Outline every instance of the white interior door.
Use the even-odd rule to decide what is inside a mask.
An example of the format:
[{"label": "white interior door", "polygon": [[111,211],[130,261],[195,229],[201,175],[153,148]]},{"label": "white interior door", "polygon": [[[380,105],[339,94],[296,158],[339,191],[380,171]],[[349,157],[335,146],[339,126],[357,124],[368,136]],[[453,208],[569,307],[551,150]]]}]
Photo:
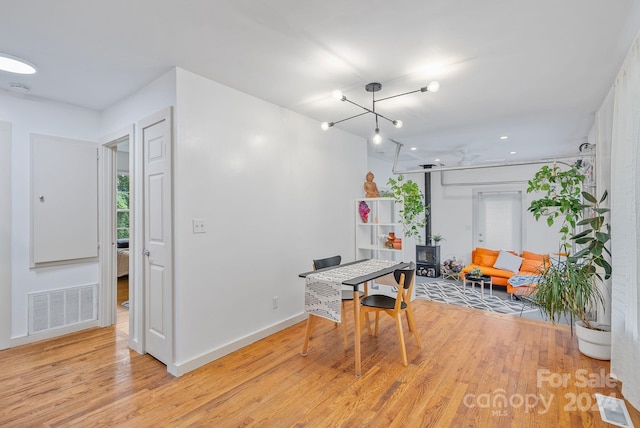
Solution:
[{"label": "white interior door", "polygon": [[512,250],[520,253],[522,249],[522,191],[484,191],[477,192],[476,229],[474,246],[500,250]]},{"label": "white interior door", "polygon": [[144,193],[143,218],[144,224],[143,269],[145,305],[145,351],[167,365],[172,362],[173,289],[172,272],[172,142],[171,109],[167,109],[139,123],[143,148],[143,161]]}]

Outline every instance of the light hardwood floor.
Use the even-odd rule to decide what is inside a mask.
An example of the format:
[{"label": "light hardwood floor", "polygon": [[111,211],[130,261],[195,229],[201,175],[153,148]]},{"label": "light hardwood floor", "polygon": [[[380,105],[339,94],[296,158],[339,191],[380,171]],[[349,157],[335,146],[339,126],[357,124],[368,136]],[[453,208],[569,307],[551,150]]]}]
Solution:
[{"label": "light hardwood floor", "polygon": [[[387,427],[490,427],[531,426],[594,427],[605,426],[596,408],[594,393],[621,395],[616,386],[610,387],[598,376],[609,373],[609,364],[582,356],[567,327],[424,301],[415,301],[414,308],[424,349],[418,349],[414,339],[406,333],[409,367],[402,366],[393,319],[382,316],[379,338],[369,337],[364,330],[362,343],[363,376],[354,377],[353,349],[343,350],[342,331],[329,322],[319,321],[306,358],[300,355],[306,323],[298,324],[176,379],[167,373],[166,367],[151,357],[139,355],[127,348],[126,328],[95,329],[0,352],[0,427],[48,426],[107,426],[308,427]],[[640,414],[628,405],[635,425],[640,427]],[[564,386],[555,382],[565,376]]]}]

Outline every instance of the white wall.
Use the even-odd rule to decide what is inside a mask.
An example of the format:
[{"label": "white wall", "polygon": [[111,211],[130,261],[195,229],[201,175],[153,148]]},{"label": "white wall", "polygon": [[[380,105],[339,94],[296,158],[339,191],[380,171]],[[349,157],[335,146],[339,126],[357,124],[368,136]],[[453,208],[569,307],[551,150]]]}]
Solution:
[{"label": "white wall", "polygon": [[[166,73],[125,99],[103,111],[101,117],[101,136],[109,135],[116,131],[126,127],[169,106],[175,106],[176,102],[176,69],[172,69]],[[130,143],[130,153],[135,152],[130,141]]]},{"label": "white wall", "polygon": [[[494,190],[521,190],[524,196],[523,209],[527,209],[532,201],[539,196],[526,193],[527,181],[532,178],[541,165],[530,165],[528,166],[518,166],[432,173],[432,198],[433,232],[441,234],[447,239],[442,242],[441,257],[446,258],[454,256],[468,264],[471,260],[471,252],[473,248],[473,190],[489,191]],[[540,253],[553,253],[558,251],[558,234],[556,225],[550,229],[542,218],[538,223],[530,212],[525,212],[523,225],[525,232],[523,243],[524,250]]]},{"label": "white wall", "polygon": [[11,208],[12,204],[11,193],[11,124],[7,122],[0,122],[0,183],[0,199],[2,202],[0,205],[0,349],[4,349],[10,347],[11,323]]},{"label": "white wall", "polygon": [[[467,263],[471,261],[471,252],[473,248],[473,190],[497,190],[501,189],[522,190],[524,197],[522,209],[526,210],[537,195],[526,193],[527,182],[542,165],[530,165],[497,168],[439,172],[432,173],[432,200],[431,204],[432,224],[432,234],[442,234],[445,238],[441,243],[441,259],[454,257]],[[543,253],[558,252],[558,234],[556,226],[549,228],[544,220],[537,222],[531,213],[525,211],[524,216],[525,235],[522,248],[529,251]],[[368,157],[368,169],[375,174],[378,186],[381,190],[392,173],[392,163]],[[411,174],[406,176],[419,184],[422,189],[424,185],[423,174]]]},{"label": "white wall", "polygon": [[[352,256],[354,244],[353,200],[360,195],[366,172],[366,140],[335,129],[330,132],[321,132],[317,122],[183,70],[178,70],[177,141],[175,165],[176,321],[176,365],[181,366],[192,364],[197,357],[201,364],[214,357],[228,345],[260,332],[267,328],[303,316],[304,280],[298,277],[299,273],[311,270],[311,259],[339,254]],[[205,219],[207,234],[192,234],[193,218]],[[279,309],[272,309],[273,296],[279,297]]]},{"label": "white wall", "polygon": [[2,283],[3,291],[7,287],[11,287],[11,338],[20,338],[27,334],[28,321],[27,316],[27,293],[86,284],[94,284],[98,282],[98,263],[86,263],[29,269],[30,197],[30,133],[36,133],[89,141],[98,141],[99,113],[95,111],[76,107],[65,104],[28,97],[22,97],[0,90],[0,120],[11,123],[11,184],[12,200],[11,227],[12,231],[11,244],[11,257],[12,279],[10,284]]}]

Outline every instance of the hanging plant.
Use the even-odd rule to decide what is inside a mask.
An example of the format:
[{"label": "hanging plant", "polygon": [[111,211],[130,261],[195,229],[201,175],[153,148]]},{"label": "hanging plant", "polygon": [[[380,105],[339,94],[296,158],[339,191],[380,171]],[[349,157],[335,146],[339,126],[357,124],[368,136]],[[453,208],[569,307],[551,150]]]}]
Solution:
[{"label": "hanging plant", "polygon": [[424,196],[418,185],[411,180],[405,180],[403,175],[399,175],[396,179],[390,178],[387,184],[389,185],[394,199],[398,203],[402,204],[402,208],[399,210],[400,222],[402,224],[404,235],[408,237],[415,237],[417,242],[421,242],[421,232],[426,224],[426,217],[428,210],[424,203]]}]

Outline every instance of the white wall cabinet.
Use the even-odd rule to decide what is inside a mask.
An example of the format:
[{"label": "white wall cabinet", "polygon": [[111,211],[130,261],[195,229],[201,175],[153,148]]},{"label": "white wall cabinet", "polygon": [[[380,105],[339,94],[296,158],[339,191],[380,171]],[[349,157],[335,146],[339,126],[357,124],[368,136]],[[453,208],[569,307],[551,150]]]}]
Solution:
[{"label": "white wall cabinet", "polygon": [[93,143],[37,134],[32,134],[31,139],[32,160],[31,169],[32,178],[31,199],[31,267],[45,263],[66,262],[73,260],[95,260],[98,253],[98,198],[97,145]]}]

